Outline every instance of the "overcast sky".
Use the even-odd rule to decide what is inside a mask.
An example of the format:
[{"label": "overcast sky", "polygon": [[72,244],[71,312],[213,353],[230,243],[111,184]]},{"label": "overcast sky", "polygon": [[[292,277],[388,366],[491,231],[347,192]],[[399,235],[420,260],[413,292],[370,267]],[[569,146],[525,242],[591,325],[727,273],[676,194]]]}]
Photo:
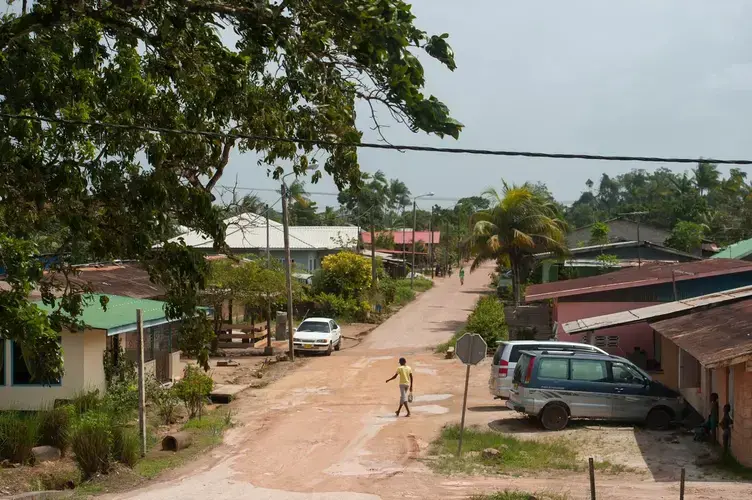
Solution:
[{"label": "overcast sky", "polygon": [[[749,123],[752,116],[752,2],[745,0],[545,0],[520,2],[508,0],[412,0],[417,25],[430,33],[449,33],[458,66],[454,73],[424,57],[428,90],[446,103],[465,128],[459,141],[414,134],[396,123],[385,132],[392,143],[500,149],[607,154],[741,158],[752,158]],[[511,182],[544,181],[560,201],[576,200],[588,177],[596,181],[604,171],[615,176],[639,165],[575,160],[542,160],[360,150],[360,165],[365,171],[383,170],[388,176],[401,178],[415,194],[432,191],[439,197],[471,196],[505,179]],[[234,156],[223,180],[231,184],[237,176],[239,186],[267,188],[277,187],[251,156]],[[360,108],[359,125],[366,130],[365,141],[377,141],[364,108]],[[337,191],[330,179],[325,178],[310,191]],[[336,205],[336,198],[317,196],[320,205]],[[276,198],[272,193],[258,193],[265,198]],[[654,169],[660,165],[646,164],[643,168]]]}]

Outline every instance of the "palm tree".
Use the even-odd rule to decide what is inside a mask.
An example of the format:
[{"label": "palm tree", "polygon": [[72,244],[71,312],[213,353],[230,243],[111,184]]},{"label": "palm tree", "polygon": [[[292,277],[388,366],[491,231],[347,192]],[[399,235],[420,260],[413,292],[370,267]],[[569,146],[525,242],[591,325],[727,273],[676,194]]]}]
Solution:
[{"label": "palm tree", "polygon": [[471,272],[487,261],[507,261],[511,270],[515,306],[520,303],[520,283],[524,268],[535,253],[550,252],[560,255],[566,254],[567,249],[565,240],[566,224],[560,217],[555,205],[535,191],[534,186],[527,183],[520,186],[508,184],[502,180],[503,186],[501,193],[492,188],[484,192],[484,196],[490,197],[493,204],[491,208],[475,213],[472,217],[472,233],[469,240],[470,249],[475,257],[471,267]]},{"label": "palm tree", "polygon": [[700,194],[703,195],[709,192],[709,190],[719,185],[720,172],[718,170],[716,165],[708,162],[700,162],[695,170],[693,170],[697,187],[700,191]]}]

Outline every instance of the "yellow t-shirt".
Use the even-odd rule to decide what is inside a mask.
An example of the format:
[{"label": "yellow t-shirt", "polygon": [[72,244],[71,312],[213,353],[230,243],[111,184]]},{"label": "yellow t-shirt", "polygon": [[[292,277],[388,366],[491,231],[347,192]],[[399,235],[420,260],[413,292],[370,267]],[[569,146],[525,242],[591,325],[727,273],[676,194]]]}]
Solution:
[{"label": "yellow t-shirt", "polygon": [[410,376],[412,372],[411,368],[408,365],[398,367],[397,372],[399,376],[399,385],[410,385]]}]

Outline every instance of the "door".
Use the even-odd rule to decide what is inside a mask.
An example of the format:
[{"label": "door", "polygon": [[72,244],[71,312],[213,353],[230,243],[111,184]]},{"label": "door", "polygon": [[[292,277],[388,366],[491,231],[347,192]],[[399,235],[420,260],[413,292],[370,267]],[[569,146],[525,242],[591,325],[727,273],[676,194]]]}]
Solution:
[{"label": "door", "polygon": [[611,365],[614,396],[613,401],[613,419],[637,422],[642,421],[646,418],[653,405],[654,398],[649,396],[646,381],[642,375],[628,364],[619,362],[612,362]]},{"label": "door", "polygon": [[330,321],[330,326],[332,330],[332,335],[333,343],[336,344],[340,341],[341,337],[341,330],[339,326],[334,321]]},{"label": "door", "polygon": [[569,406],[573,417],[600,418],[611,418],[612,412],[612,386],[609,382],[609,378],[606,363],[602,360],[572,358],[571,363],[571,381],[573,392],[572,400]]}]

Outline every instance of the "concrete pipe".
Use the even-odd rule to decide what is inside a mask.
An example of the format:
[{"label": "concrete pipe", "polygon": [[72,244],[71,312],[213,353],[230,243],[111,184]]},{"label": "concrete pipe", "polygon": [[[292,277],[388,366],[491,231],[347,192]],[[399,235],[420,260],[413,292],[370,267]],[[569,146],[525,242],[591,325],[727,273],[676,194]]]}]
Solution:
[{"label": "concrete pipe", "polygon": [[189,447],[192,443],[192,434],[182,431],[178,432],[172,433],[164,437],[162,441],[162,449],[165,451],[178,451]]}]

